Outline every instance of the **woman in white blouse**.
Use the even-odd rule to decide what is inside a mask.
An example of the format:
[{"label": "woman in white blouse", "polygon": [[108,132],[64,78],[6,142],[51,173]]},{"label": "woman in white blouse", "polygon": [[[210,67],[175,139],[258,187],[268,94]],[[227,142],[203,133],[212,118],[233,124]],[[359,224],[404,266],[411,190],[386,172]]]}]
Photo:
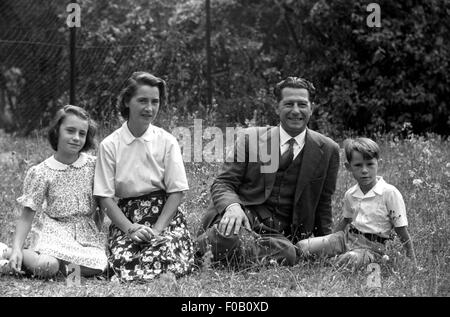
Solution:
[{"label": "woman in white blouse", "polygon": [[[118,129],[104,139],[99,147],[94,183],[94,195],[99,197],[102,208],[112,221],[109,231],[108,243],[110,252],[109,261],[112,268],[120,280],[130,281],[135,280],[150,280],[165,272],[172,272],[178,277],[192,271],[194,262],[193,243],[183,215],[179,208],[184,192],[189,189],[180,149],[175,137],[161,128],[151,125],[166,97],[166,85],[163,80],[145,72],[135,72],[125,83],[125,87],[120,93],[118,106],[122,116],[128,120]],[[115,198],[119,198],[117,204]]]}]

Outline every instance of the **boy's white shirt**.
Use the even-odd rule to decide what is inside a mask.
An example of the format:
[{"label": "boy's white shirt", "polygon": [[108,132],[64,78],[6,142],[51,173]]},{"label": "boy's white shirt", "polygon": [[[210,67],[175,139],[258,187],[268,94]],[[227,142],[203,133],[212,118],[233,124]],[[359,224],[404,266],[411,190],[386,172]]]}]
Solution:
[{"label": "boy's white shirt", "polygon": [[346,218],[353,218],[352,225],[362,232],[376,234],[382,237],[389,238],[391,231],[394,227],[402,227],[408,225],[405,203],[401,194],[396,187],[385,182],[381,176],[377,176],[377,184],[364,195],[357,183],[346,192],[344,198],[343,216]]}]

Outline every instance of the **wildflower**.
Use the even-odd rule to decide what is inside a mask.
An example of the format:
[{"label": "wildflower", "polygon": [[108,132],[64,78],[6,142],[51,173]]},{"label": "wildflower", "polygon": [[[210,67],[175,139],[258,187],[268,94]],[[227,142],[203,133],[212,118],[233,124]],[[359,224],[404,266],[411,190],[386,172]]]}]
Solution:
[{"label": "wildflower", "polygon": [[431,151],[427,148],[424,148],[423,152],[426,156],[431,157],[432,155]]},{"label": "wildflower", "polygon": [[419,185],[423,183],[424,182],[420,179],[414,179],[413,181],[413,185],[419,186]]}]

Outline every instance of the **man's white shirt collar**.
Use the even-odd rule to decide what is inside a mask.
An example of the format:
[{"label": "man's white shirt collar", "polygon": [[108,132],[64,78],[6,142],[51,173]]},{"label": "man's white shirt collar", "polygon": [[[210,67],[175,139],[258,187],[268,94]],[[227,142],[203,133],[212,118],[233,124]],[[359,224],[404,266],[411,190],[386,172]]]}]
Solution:
[{"label": "man's white shirt collar", "polygon": [[[282,146],[292,138],[282,127],[280,124],[280,146]],[[296,144],[300,146],[301,147],[303,146],[305,142],[306,130],[306,128],[304,131],[299,134],[295,137],[294,138],[296,142]]]}]

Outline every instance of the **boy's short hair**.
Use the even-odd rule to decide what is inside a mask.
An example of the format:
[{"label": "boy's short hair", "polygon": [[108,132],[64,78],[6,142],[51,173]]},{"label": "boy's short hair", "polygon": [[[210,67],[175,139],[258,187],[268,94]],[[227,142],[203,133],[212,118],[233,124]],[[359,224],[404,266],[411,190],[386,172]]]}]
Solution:
[{"label": "boy's short hair", "polygon": [[364,160],[369,160],[374,158],[378,160],[379,159],[380,149],[376,142],[368,138],[360,137],[362,138],[351,139],[351,138],[344,140],[344,148],[347,161],[350,163],[352,159],[352,154],[354,150],[362,154]]},{"label": "boy's short hair", "polygon": [[53,150],[57,151],[57,148],[59,136],[59,130],[62,123],[68,114],[72,114],[88,122],[88,129],[86,137],[86,141],[81,151],[87,151],[91,149],[95,148],[95,137],[97,129],[97,126],[94,120],[91,119],[87,111],[80,107],[72,105],[66,105],[60,109],[56,112],[55,117],[52,123],[50,124],[48,132],[48,139]]}]

